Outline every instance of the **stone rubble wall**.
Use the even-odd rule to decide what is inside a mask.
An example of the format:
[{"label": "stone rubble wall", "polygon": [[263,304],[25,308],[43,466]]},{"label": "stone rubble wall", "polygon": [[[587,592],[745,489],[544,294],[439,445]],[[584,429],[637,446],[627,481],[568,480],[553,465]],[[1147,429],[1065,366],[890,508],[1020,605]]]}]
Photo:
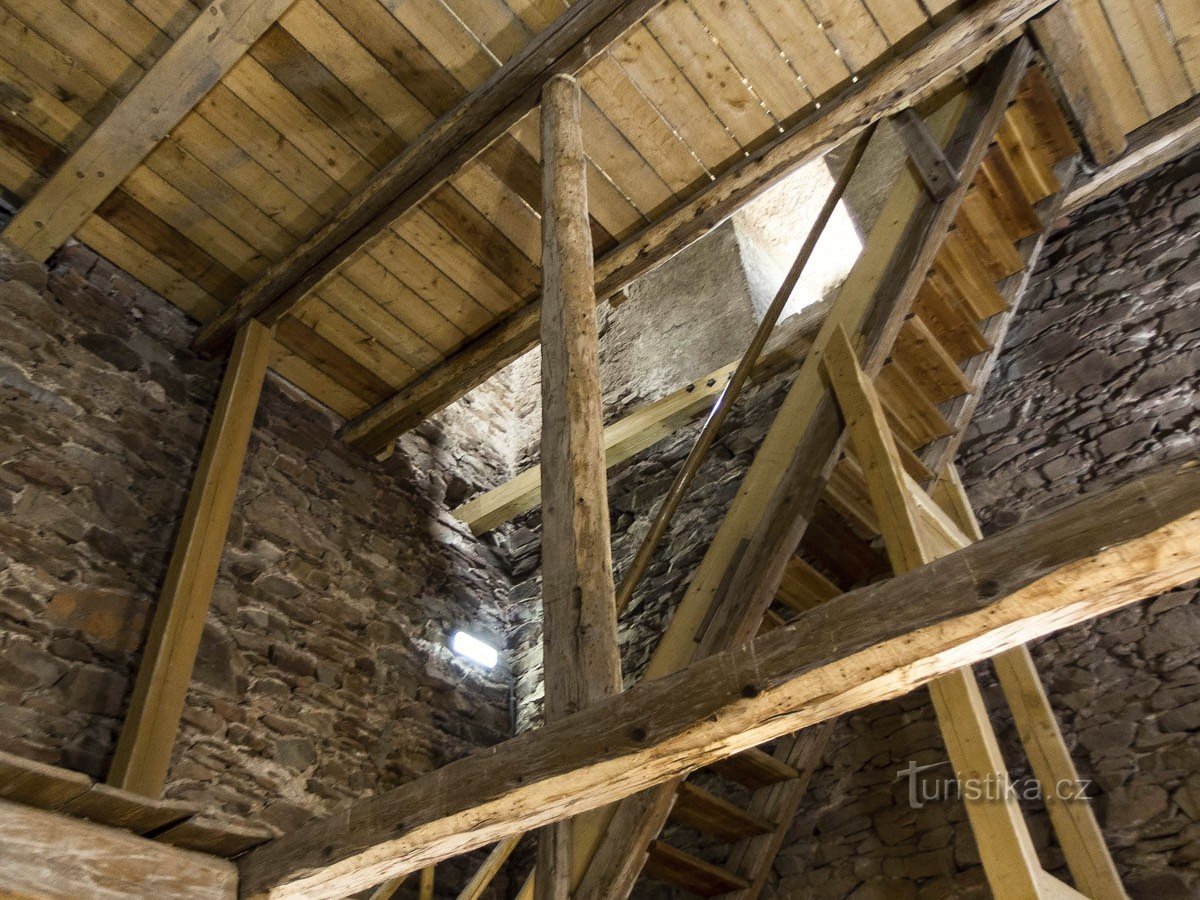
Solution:
[{"label": "stone rubble wall", "polygon": [[[445,646],[450,632],[464,624],[504,641],[509,578],[493,553],[449,514],[447,502],[505,474],[499,458],[489,459],[495,409],[457,409],[402,440],[392,460],[380,464],[347,449],[333,434],[341,422],[273,374],[264,391],[166,792],[287,829],[339,802],[386,789],[506,737],[510,732],[509,670],[504,664],[488,675],[454,657]],[[103,777],[106,773],[223,366],[188,351],[194,327],[182,313],[80,245],[61,250],[50,269],[0,249],[0,560],[0,749]]]},{"label": "stone rubble wall", "polygon": [[[1080,212],[1051,239],[962,450],[960,466],[985,531],[993,532],[1089,491],[1200,449],[1200,154],[1192,156]],[[1200,895],[1200,606],[1194,587],[1179,590],[1039,642],[1033,651],[1083,778],[1091,780],[1098,816],[1132,897],[1166,900]],[[896,774],[912,760],[924,765],[947,758],[926,690],[860,711],[841,722],[778,861],[766,898],[928,898],[989,896],[961,802],[938,802],[914,811]],[[620,628],[627,684],[640,673],[783,398],[787,378],[750,391],[723,432]],[[498,546],[512,567],[514,632],[510,644],[516,681],[518,730],[536,727],[541,718],[539,516],[535,510],[497,533]],[[699,426],[693,425],[609,473],[616,570],[623,573]],[[1014,777],[1028,775],[1011,721],[989,666],[980,666],[981,682]],[[1046,868],[1067,875],[1041,804],[1027,803],[1032,833]],[[672,897],[671,890],[643,879],[635,897]],[[725,852],[705,841],[685,845],[719,862]]]},{"label": "stone rubble wall", "polygon": [[[987,534],[1171,459],[1197,454],[1200,443],[1200,153],[1081,211],[1050,240],[960,454],[960,471]],[[1167,900],[1200,896],[1200,603],[1193,585],[1039,641],[1032,650],[1082,778],[1089,780],[1098,818],[1131,897]],[[776,866],[777,879],[765,897],[960,898],[989,896],[962,804],[936,801],[917,811],[909,807],[907,782],[895,777],[911,760],[923,765],[947,759],[926,690],[860,711],[841,722]],[[976,667],[1013,777],[1029,776],[1024,756],[990,666]],[[1040,859],[1055,875],[1067,875],[1041,802],[1025,804]]]}]

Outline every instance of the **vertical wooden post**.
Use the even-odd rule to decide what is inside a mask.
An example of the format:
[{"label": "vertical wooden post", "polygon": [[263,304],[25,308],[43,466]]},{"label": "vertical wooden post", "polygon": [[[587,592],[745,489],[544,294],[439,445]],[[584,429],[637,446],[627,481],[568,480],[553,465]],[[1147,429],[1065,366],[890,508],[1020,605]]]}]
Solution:
[{"label": "vertical wooden post", "polygon": [[110,785],[156,797],[164,784],[220,561],[273,339],[270,329],[251,319],[240,331],[225,373],[144,653],[108,779]]},{"label": "vertical wooden post", "polygon": [[[541,320],[542,363],[543,638],[546,720],[555,721],[621,689],[620,659],[617,642],[601,406],[592,245],[588,219],[585,160],[580,123],[581,90],[573,77],[557,75],[544,86],[541,113],[543,177],[542,307]],[[563,822],[540,833],[536,897],[565,898],[571,887],[571,824]]]},{"label": "vertical wooden post", "polygon": [[[1061,785],[1080,785],[1080,779],[1028,647],[1021,646],[993,657],[993,664],[1034,775],[1043,787],[1043,797],[1055,834],[1072,876],[1080,891],[1093,900],[1128,900],[1090,802],[1068,799],[1056,789]],[[933,496],[972,541],[983,540],[983,535],[955,465],[948,465],[935,483]]]}]

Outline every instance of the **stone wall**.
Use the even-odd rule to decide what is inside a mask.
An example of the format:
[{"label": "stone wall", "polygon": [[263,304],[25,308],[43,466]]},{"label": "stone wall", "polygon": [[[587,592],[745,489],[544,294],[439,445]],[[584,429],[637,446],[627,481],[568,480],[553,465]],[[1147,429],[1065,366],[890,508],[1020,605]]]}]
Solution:
[{"label": "stone wall", "polygon": [[[393,459],[379,464],[348,450],[333,436],[339,421],[272,374],[263,392],[230,535],[165,793],[287,829],[340,801],[388,788],[510,734],[509,671],[502,665],[489,675],[451,655],[445,646],[451,629],[467,625],[503,640],[508,578],[489,548],[449,515],[447,502],[496,476],[500,463],[483,455],[497,440],[483,419],[495,410],[459,408],[402,440]],[[0,748],[103,777],[110,758],[221,372],[221,364],[195,358],[187,349],[194,328],[181,313],[79,245],[61,251],[50,270],[5,251],[0,256],[0,581]]]},{"label": "stone wall", "polygon": [[[1199,153],[1081,212],[1051,240],[963,449],[960,465],[985,529],[992,532],[1110,482],[1200,449],[1200,297],[1200,157]],[[1200,676],[1195,649],[1200,639],[1200,604],[1187,588],[1041,641],[1034,651],[1083,778],[1092,780],[1093,803],[1133,897],[1200,897]],[[922,765],[947,758],[926,690],[863,710],[841,722],[782,853],[766,896],[782,898],[924,898],[988,896],[962,804],[942,801],[912,810],[897,772],[913,760]],[[639,674],[767,428],[787,385],[780,379],[750,392],[719,439],[620,629],[627,683]],[[519,729],[536,726],[540,716],[539,518],[535,510],[502,532],[500,547],[513,566],[513,652]],[[699,425],[693,425],[610,473],[615,565],[622,574]],[[1010,718],[988,666],[979,674],[1014,777],[1027,775]],[[1046,867],[1066,875],[1040,804],[1028,807],[1033,834]],[[644,879],[634,895],[644,898],[672,895]]]},{"label": "stone wall", "polygon": [[[963,447],[959,465],[986,533],[996,531],[1087,492],[1200,448],[1200,153],[1082,211],[1051,239]],[[1099,819],[1131,897],[1159,900],[1200,896],[1200,603],[1192,586],[1038,642],[1033,651],[1082,777],[1088,779]],[[863,710],[841,722],[776,869],[778,877],[769,896],[926,898],[988,896],[962,804],[934,802],[916,811],[908,803],[906,782],[895,775],[911,761],[927,765],[947,758],[925,690]],[[978,668],[1014,777],[1028,774],[1009,716],[989,667]],[[1026,804],[1041,861],[1056,874],[1066,874],[1040,802]]]}]

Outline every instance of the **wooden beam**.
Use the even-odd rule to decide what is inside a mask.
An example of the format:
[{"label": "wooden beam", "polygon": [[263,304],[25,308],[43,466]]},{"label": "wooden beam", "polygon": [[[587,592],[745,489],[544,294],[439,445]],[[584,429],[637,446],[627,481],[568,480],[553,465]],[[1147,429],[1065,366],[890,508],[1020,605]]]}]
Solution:
[{"label": "wooden beam", "polygon": [[[588,219],[586,165],[580,116],[582,94],[573,76],[558,75],[548,81],[543,92],[541,124],[543,179],[542,242],[543,315],[541,319],[542,355],[542,493],[544,497],[542,556],[544,711],[546,722],[557,721],[621,690],[622,683],[613,576],[602,411],[592,245]],[[572,886],[572,822],[562,822],[544,828],[539,835],[538,872],[535,895],[540,900],[568,900]]]},{"label": "wooden beam", "polygon": [[[907,107],[981,56],[1002,47],[1028,19],[1045,9],[1054,0],[981,0],[834,99],[719,176],[715,181],[597,261],[597,296],[607,297],[692,244],[766,189],[802,165],[820,157],[877,120]],[[350,444],[371,453],[468,392],[537,344],[539,305],[535,302],[510,316],[414,382],[346,425],[341,434]]]},{"label": "wooden beam", "polygon": [[[671,435],[708,411],[724,387],[737,363],[732,362],[651,403],[642,406],[605,428],[603,438],[606,466],[610,469]],[[456,508],[453,513],[476,534],[482,534],[541,504],[541,468],[536,464],[503,484]],[[783,323],[772,338],[750,378],[759,382],[793,367],[804,356],[829,305],[820,303]]]},{"label": "wooden beam", "polygon": [[[857,355],[844,331],[839,331],[829,346],[823,360],[860,462],[889,558],[896,574],[912,571],[971,543],[961,531],[940,547],[928,538],[916,500],[924,491],[909,482],[876,391],[858,364]],[[1041,867],[1031,836],[1015,796],[1000,798],[966,796],[964,800],[988,883],[998,900],[1024,900],[1043,897]],[[958,776],[985,779],[990,783],[1008,785],[1008,774],[972,669],[963,667],[931,682],[929,688],[950,759]]]},{"label": "wooden beam", "polygon": [[570,6],[477,89],[441,117],[385,167],[326,224],[249,287],[226,310],[199,332],[193,345],[202,352],[214,349],[230,338],[240,324],[253,317],[275,323],[340,269],[352,256],[378,239],[393,223],[424,200],[538,105],[543,85],[556,74],[576,74],[657,6],[660,0],[582,0]]},{"label": "wooden beam", "polygon": [[905,147],[909,158],[918,172],[931,196],[937,200],[945,199],[958,185],[959,181],[957,173],[947,159],[942,149],[916,111],[910,108],[893,116],[891,120]]},{"label": "wooden beam", "polygon": [[547,721],[557,720],[621,690],[620,656],[617,645],[610,530],[604,451],[591,237],[587,217],[586,164],[580,122],[581,91],[573,76],[556,76],[547,83],[542,107],[543,211],[542,265],[546,315],[542,316],[542,491],[544,498],[542,559],[545,708]]},{"label": "wooden beam", "polygon": [[242,894],[316,898],[345,896],[384,879],[605,804],[820,721],[904,693],[943,674],[1200,577],[1200,467],[1191,462],[1145,476],[1106,493],[1094,495],[888,581],[851,592],[746,645],[700,661],[676,675],[641,684],[545,728],[509,740],[386,793],[357,802],[250,853],[241,861]]},{"label": "wooden beam", "polygon": [[[1042,786],[1082,784],[1028,647],[1021,646],[995,656],[993,663],[1034,775]],[[1055,835],[1076,885],[1091,900],[1127,900],[1127,896],[1095,816],[1091,802],[1066,800],[1059,791],[1046,789],[1043,794]],[[983,535],[956,468],[951,464],[942,472],[933,489],[933,496],[972,541],[983,540]]]},{"label": "wooden beam", "polygon": [[122,100],[19,211],[0,236],[42,261],[61,246],[203,97],[290,6],[295,0],[212,0]]},{"label": "wooden beam", "polygon": [[1061,0],[1030,23],[1035,39],[1051,65],[1053,76],[1066,100],[1093,158],[1102,165],[1113,161],[1125,151],[1126,138],[1111,97],[1094,57],[1085,46],[1084,34],[1075,8],[1080,0]]},{"label": "wooden beam", "polygon": [[457,900],[479,900],[491,882],[520,842],[522,834],[514,834],[498,842],[459,894]]},{"label": "wooden beam", "polygon": [[224,376],[140,666],[138,676],[107,781],[111,785],[150,796],[158,796],[165,779],[224,546],[273,339],[271,329],[252,321],[239,333]]},{"label": "wooden beam", "polygon": [[[898,327],[966,191],[961,186],[940,202],[933,201],[915,176],[905,167],[899,173],[860,257],[840,291],[734,499],[646,669],[644,679],[657,678],[683,668],[694,659],[741,643],[755,635],[800,541],[835,461],[843,427],[819,366],[824,347],[838,325],[856,333],[869,333],[873,355],[880,366],[892,343],[892,326]],[[961,89],[930,115],[930,123],[937,141],[949,142],[966,184],[970,181],[1027,64],[1029,47],[1023,42],[986,69],[988,75],[969,92]],[[641,858],[645,846],[634,843],[644,830],[626,826],[608,829],[595,859]],[[615,883],[609,870],[597,868],[589,875],[613,897],[627,896],[633,881]],[[657,803],[641,802],[647,809],[662,809],[664,799]],[[667,794],[669,782],[654,790]],[[625,819],[619,811],[613,821]]]},{"label": "wooden beam", "polygon": [[1132,133],[1125,153],[1069,190],[1064,200],[1062,212],[1067,215],[1123,187],[1163,165],[1181,157],[1200,146],[1200,95],[1195,97],[1156,118]]},{"label": "wooden beam", "polygon": [[0,893],[6,898],[60,898],[66,900],[83,897],[105,900],[155,896],[193,900],[234,900],[237,896],[237,871],[232,862],[140,837],[130,832],[0,799],[0,871],[3,884]]}]

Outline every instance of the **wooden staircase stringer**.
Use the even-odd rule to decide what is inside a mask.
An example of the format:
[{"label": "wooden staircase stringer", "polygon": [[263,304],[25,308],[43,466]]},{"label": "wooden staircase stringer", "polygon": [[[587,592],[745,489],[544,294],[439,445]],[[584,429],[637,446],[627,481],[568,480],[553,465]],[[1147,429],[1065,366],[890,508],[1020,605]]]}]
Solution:
[{"label": "wooden staircase stringer", "polygon": [[[882,369],[911,305],[955,218],[1029,64],[1032,50],[1022,38],[985,71],[978,84],[943,106],[942,129],[955,131],[949,145],[963,182],[940,201],[931,200],[911,173],[902,174],[912,184],[899,202],[909,213],[885,224],[886,263],[855,267],[873,288],[866,295],[851,276],[827,318],[709,551],[652,659],[645,678],[656,678],[724,647],[741,643],[754,635],[778,589],[786,564],[797,548],[839,454],[843,438],[836,406],[819,370],[823,349],[838,326],[847,326],[862,335],[873,374]],[[621,882],[616,875],[632,870],[627,861],[644,859],[647,851],[635,841],[647,831],[630,827],[619,806],[576,893],[577,900],[615,900],[628,896],[634,881]],[[659,811],[668,805],[670,788],[657,788],[657,799],[637,801]],[[725,576],[713,578],[723,566]],[[626,860],[614,869],[614,860]]]}]

